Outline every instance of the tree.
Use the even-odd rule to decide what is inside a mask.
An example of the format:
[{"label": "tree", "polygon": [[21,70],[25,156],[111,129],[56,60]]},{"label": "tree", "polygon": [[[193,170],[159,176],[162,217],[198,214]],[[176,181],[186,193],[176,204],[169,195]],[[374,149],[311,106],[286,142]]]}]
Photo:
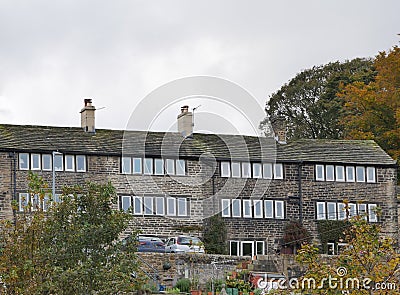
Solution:
[{"label": "tree", "polygon": [[343,99],[337,95],[342,86],[358,81],[364,82],[366,84],[373,80],[375,73],[370,59],[362,59],[358,58],[353,60],[342,63],[338,62],[330,63],[322,66],[318,66],[302,71],[275,93],[270,96],[266,106],[267,118],[260,123],[260,128],[266,130],[268,119],[279,117],[283,117],[286,121],[287,127],[287,135],[288,139],[310,138],[324,138],[335,139],[342,138],[343,134],[343,130],[339,122],[342,115]]},{"label": "tree", "polygon": [[396,46],[389,53],[383,52],[379,53],[374,62],[377,74],[375,80],[370,83],[359,81],[349,84],[343,89],[339,96],[345,101],[344,106],[345,116],[342,118],[341,123],[344,129],[346,138],[351,139],[373,139],[387,152],[395,159],[400,159],[400,48]]},{"label": "tree", "polygon": [[47,211],[43,210],[45,202],[48,206],[51,200],[46,200],[46,191],[47,185],[42,178],[31,173],[29,177],[30,197],[36,202],[29,202],[23,214],[17,218],[15,224],[9,221],[5,222],[1,228],[1,239],[4,245],[0,261],[0,273],[7,289],[6,294],[115,294],[119,292],[132,291],[134,284],[130,276],[137,268],[137,263],[134,252],[134,242],[124,246],[118,239],[121,233],[128,225],[130,214],[111,209],[116,200],[115,190],[110,183],[104,184],[87,183],[83,186],[66,187],[63,191],[62,202],[58,203],[52,202]]},{"label": "tree", "polygon": [[207,253],[214,254],[227,254],[226,245],[226,240],[227,232],[225,223],[221,215],[217,214],[205,220],[207,226],[204,226],[204,231],[203,235],[205,246]]}]

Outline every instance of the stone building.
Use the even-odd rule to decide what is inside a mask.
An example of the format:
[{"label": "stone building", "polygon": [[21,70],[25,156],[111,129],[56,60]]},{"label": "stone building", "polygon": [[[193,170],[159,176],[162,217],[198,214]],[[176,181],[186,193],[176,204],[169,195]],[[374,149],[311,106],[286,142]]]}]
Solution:
[{"label": "stone building", "polygon": [[[397,238],[398,232],[398,220],[395,188],[396,184],[396,163],[373,141],[323,140],[301,140],[286,142],[284,130],[277,130],[277,139],[252,136],[208,134],[193,133],[191,114],[185,105],[178,117],[178,132],[151,132],[95,129],[95,109],[90,100],[85,100],[85,105],[81,112],[81,128],[0,124],[0,219],[13,217],[11,201],[15,200],[19,205],[19,212],[28,204],[34,207],[37,200],[27,194],[27,180],[28,170],[36,172],[53,185],[54,201],[57,201],[63,185],[81,183],[88,181],[103,182],[109,179],[116,188],[119,200],[117,210],[130,210],[134,217],[134,226],[144,233],[161,235],[165,237],[201,227],[205,218],[219,213],[224,220],[227,230],[227,246],[231,255],[272,254],[282,248],[285,224],[296,219],[309,231],[314,239],[319,240],[318,223],[322,220],[344,220],[350,215],[362,214],[371,222],[382,224],[384,233]],[[338,240],[328,241],[328,252],[337,252]],[[348,210],[344,210],[346,199],[349,203]],[[381,214],[377,214],[377,208],[381,208]],[[46,209],[47,199],[42,206]]]}]

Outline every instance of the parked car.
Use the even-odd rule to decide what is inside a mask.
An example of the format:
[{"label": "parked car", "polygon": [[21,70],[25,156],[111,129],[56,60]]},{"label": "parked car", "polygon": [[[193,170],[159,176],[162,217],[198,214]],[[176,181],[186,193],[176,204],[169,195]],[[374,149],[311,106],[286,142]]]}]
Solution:
[{"label": "parked car", "polygon": [[177,253],[205,253],[205,251],[203,243],[200,239],[196,237],[180,235],[181,236],[172,237],[168,239],[166,243],[165,250],[166,252]]},{"label": "parked car", "polygon": [[[141,235],[141,234],[136,237],[133,237],[136,239],[137,245],[137,251],[140,252],[157,252],[164,253],[165,251],[165,244],[162,239],[157,236],[149,235]],[[128,236],[130,237],[125,238],[126,243],[127,241],[132,239],[132,236]]]}]

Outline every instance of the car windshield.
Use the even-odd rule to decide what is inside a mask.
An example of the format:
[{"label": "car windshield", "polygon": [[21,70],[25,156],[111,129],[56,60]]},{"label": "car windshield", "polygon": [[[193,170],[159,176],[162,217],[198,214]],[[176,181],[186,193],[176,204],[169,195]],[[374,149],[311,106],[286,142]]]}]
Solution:
[{"label": "car windshield", "polygon": [[195,245],[201,242],[200,241],[198,238],[194,237],[178,237],[178,243],[182,245],[193,245],[193,244]]}]

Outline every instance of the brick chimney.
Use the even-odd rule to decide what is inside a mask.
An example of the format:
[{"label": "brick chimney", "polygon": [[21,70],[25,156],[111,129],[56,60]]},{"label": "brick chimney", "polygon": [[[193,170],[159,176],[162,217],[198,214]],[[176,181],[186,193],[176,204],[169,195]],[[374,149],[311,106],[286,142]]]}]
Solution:
[{"label": "brick chimney", "polygon": [[181,113],[177,116],[178,126],[178,132],[185,138],[192,138],[193,136],[193,116],[192,112],[189,112],[189,106],[186,105],[181,107]]},{"label": "brick chimney", "polygon": [[85,132],[94,133],[95,133],[95,110],[96,110],[94,106],[92,106],[92,99],[84,99],[84,108],[82,108],[80,112],[81,114],[81,126]]},{"label": "brick chimney", "polygon": [[286,121],[284,117],[271,117],[270,120],[274,134],[274,137],[277,142],[281,144],[286,144]]}]

